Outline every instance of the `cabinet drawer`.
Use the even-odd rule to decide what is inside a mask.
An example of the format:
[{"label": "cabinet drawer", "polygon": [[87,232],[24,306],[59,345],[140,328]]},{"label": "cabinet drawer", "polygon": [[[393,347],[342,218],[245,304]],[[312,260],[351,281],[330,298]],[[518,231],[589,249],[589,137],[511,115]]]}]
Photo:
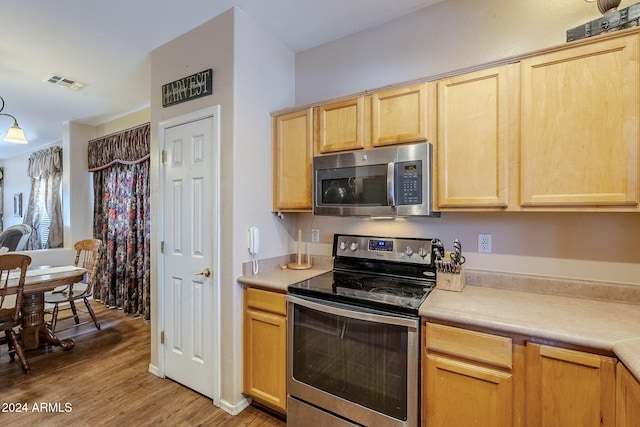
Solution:
[{"label": "cabinet drawer", "polygon": [[427,323],[425,332],[426,336],[426,345],[428,350],[440,352],[490,364],[497,366],[512,369],[512,342],[511,338],[496,336],[484,333],[436,324]]},{"label": "cabinet drawer", "polygon": [[249,307],[286,316],[286,309],[285,294],[281,293],[254,288],[247,288],[245,291],[246,306]]}]

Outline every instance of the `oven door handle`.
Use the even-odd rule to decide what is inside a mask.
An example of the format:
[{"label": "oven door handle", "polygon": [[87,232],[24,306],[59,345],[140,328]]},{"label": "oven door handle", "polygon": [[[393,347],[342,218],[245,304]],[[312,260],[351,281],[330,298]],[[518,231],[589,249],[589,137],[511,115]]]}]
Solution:
[{"label": "oven door handle", "polygon": [[325,313],[333,315],[366,321],[387,324],[396,325],[415,329],[419,329],[419,319],[392,316],[366,311],[353,307],[347,307],[333,303],[329,301],[307,298],[302,298],[288,294],[286,297],[287,302],[299,305]]}]

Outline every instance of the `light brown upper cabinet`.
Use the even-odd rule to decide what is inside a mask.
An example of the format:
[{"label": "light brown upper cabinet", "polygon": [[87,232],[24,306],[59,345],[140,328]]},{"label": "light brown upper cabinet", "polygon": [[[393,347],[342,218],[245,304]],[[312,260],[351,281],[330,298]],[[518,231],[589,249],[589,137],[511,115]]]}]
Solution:
[{"label": "light brown upper cabinet", "polygon": [[518,68],[518,64],[502,66],[443,79],[437,82],[437,163],[438,179],[437,200],[438,208],[445,210],[454,210],[462,208],[494,208],[503,209],[508,206],[508,194],[507,189],[509,168],[508,151],[511,120],[518,117],[509,106],[517,90],[517,85],[514,89],[514,70]]},{"label": "light brown upper cabinet", "polygon": [[427,92],[427,82],[378,92],[373,94],[325,104],[316,107],[315,155],[331,154],[336,152],[368,149],[427,140],[427,109],[428,105]]},{"label": "light brown upper cabinet", "polygon": [[548,53],[525,59],[521,63],[521,205],[525,207],[619,207],[636,208],[638,203],[639,89],[638,34],[608,39]]},{"label": "light brown upper cabinet", "polygon": [[427,83],[423,83],[371,94],[372,128],[372,146],[376,147],[427,140]]},{"label": "light brown upper cabinet", "polygon": [[333,153],[341,151],[363,149],[365,146],[365,98],[361,96],[352,99],[344,100],[322,105],[316,108],[316,120],[317,124],[316,135],[316,155]]},{"label": "light brown upper cabinet", "polygon": [[302,110],[274,116],[272,121],[273,139],[273,212],[311,212],[312,171],[313,143],[313,111],[310,107]]}]

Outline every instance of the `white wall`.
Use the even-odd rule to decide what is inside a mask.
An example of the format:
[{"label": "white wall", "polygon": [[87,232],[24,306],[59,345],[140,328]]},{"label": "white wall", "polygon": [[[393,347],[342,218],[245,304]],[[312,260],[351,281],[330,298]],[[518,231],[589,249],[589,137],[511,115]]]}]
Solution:
[{"label": "white wall", "polygon": [[269,112],[290,106],[294,100],[295,55],[259,24],[239,9],[235,13],[234,40],[235,132],[233,158],[233,235],[231,239],[234,257],[230,270],[231,275],[222,285],[222,305],[230,304],[234,310],[223,311],[222,325],[232,339],[234,351],[227,353],[229,363],[223,366],[223,386],[235,391],[234,401],[241,399],[242,381],[242,299],[241,288],[234,279],[242,275],[241,265],[250,260],[247,247],[249,226],[257,226],[260,230],[260,258],[269,258],[286,254],[293,218],[283,221],[271,213],[272,195],[272,168],[271,117]]},{"label": "white wall", "polygon": [[[232,264],[233,256],[229,248],[229,242],[233,235],[231,228],[233,215],[233,196],[230,192],[233,176],[234,105],[233,92],[233,13],[227,12],[219,16],[153,51],[151,55],[151,128],[152,135],[151,156],[152,205],[151,210],[153,216],[151,226],[152,241],[151,308],[151,366],[158,365],[158,307],[159,301],[157,272],[159,247],[156,236],[161,236],[159,217],[158,192],[159,167],[158,126],[159,122],[212,106],[220,105],[220,117],[221,195],[219,216],[222,227],[221,237],[225,243],[221,247],[221,263],[226,266]],[[213,68],[213,91],[212,95],[162,109],[161,85],[209,68]],[[226,270],[221,272],[223,283],[229,280],[229,274]],[[232,351],[233,346],[226,345],[224,351]]]},{"label": "white wall", "polygon": [[63,150],[63,201],[64,247],[71,248],[76,241],[93,237],[93,186],[92,177],[88,170],[88,141],[95,137],[94,127],[71,122],[63,124],[63,133],[65,144]]},{"label": "white wall", "polygon": [[[30,179],[27,174],[28,166],[28,160],[31,152],[4,160],[0,160],[0,164],[4,169],[4,190],[3,223],[4,229],[13,225],[22,224],[31,188]],[[22,193],[23,201],[23,217],[14,217],[14,195],[17,193]],[[61,143],[51,144],[47,146],[62,145]]]},{"label": "white wall", "polygon": [[[600,17],[596,4],[577,0],[484,0],[480,2],[469,0],[448,0],[407,16],[301,53],[296,56],[296,103],[302,105],[415,79],[424,78],[467,68],[565,43],[567,30]],[[443,213],[441,219],[416,219],[401,221],[374,222],[365,220],[299,215],[297,226],[305,230],[305,240],[310,240],[310,228],[320,228],[322,244],[312,247],[314,253],[328,255],[333,232],[358,233],[391,236],[439,237],[450,248],[452,238],[459,238],[467,255],[467,267],[530,274],[536,274],[640,284],[640,213]],[[493,253],[489,255],[477,253],[477,233],[492,233]],[[624,0],[620,7],[628,7],[632,2]]]},{"label": "white wall", "polygon": [[[220,239],[221,275],[220,291],[221,325],[221,406],[232,413],[243,402],[241,378],[242,366],[241,326],[242,322],[241,289],[235,279],[241,275],[241,264],[250,259],[246,247],[248,226],[259,226],[262,231],[261,257],[279,256],[286,252],[288,241],[285,230],[287,226],[278,223],[271,212],[271,165],[270,112],[294,103],[294,55],[240,10],[232,9],[153,51],[151,57],[152,180],[158,180],[158,122],[220,104],[221,108],[221,195],[219,216],[221,227]],[[208,68],[213,68],[213,95],[162,109],[161,85]],[[157,340],[158,334],[158,280],[156,271],[152,270],[151,365],[158,364]],[[152,186],[152,236],[159,236],[157,184]],[[152,238],[152,266],[158,266],[156,239]]]},{"label": "white wall", "polygon": [[13,194],[23,192],[23,215],[26,210],[31,188],[30,180],[27,174],[29,156],[35,151],[54,146],[59,146],[63,148],[62,206],[64,232],[64,248],[71,248],[75,241],[91,237],[93,229],[93,198],[91,177],[88,171],[87,142],[95,136],[94,127],[73,123],[66,123],[62,126],[63,140],[49,145],[39,147],[31,152],[5,160],[0,162],[4,168],[4,228],[23,222],[23,217],[13,217]]},{"label": "white wall", "polygon": [[[233,140],[233,83],[232,66],[233,62],[232,33],[233,23],[231,14],[225,13],[203,25],[152,51],[151,56],[151,183],[151,245],[151,302],[151,366],[157,366],[159,358],[158,353],[158,305],[159,301],[157,268],[159,264],[159,239],[155,236],[161,236],[158,198],[159,176],[159,145],[158,124],[163,121],[215,105],[221,105],[220,133],[221,137],[221,179],[224,187],[231,177],[228,159],[233,157],[228,154]],[[209,68],[213,68],[213,91],[212,95],[162,109],[161,85]],[[220,215],[225,218],[232,218],[232,213],[227,213],[232,205],[233,200],[226,191],[221,202]],[[229,262],[226,251],[223,260]],[[228,235],[223,237],[228,240]]]},{"label": "white wall", "polygon": [[[303,105],[391,84],[433,76],[564,43],[566,39],[566,30],[600,17],[595,3],[587,3],[582,0],[447,0],[384,24],[300,53],[296,57],[296,104]],[[620,5],[624,7],[633,3],[627,0]]]},{"label": "white wall", "polygon": [[94,127],[72,122],[67,122],[62,125],[63,140],[40,147],[28,153],[5,160],[0,160],[0,166],[4,167],[4,228],[23,222],[23,217],[13,217],[13,194],[23,192],[23,214],[26,207],[30,192],[30,180],[27,175],[28,161],[29,157],[33,152],[52,146],[63,146],[62,208],[64,229],[64,248],[72,248],[73,242],[93,236],[93,186],[92,175],[88,170],[88,141],[101,136],[145,123],[150,121],[150,114],[147,108]]}]

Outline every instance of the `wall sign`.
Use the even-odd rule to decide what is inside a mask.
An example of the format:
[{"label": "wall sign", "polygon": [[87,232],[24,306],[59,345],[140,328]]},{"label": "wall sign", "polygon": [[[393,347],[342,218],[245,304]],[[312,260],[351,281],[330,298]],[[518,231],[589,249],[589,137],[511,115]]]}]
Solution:
[{"label": "wall sign", "polygon": [[14,196],[14,217],[22,217],[23,215],[23,200],[22,193],[15,193]]},{"label": "wall sign", "polygon": [[162,106],[166,107],[212,94],[212,68],[172,82],[162,86]]}]

